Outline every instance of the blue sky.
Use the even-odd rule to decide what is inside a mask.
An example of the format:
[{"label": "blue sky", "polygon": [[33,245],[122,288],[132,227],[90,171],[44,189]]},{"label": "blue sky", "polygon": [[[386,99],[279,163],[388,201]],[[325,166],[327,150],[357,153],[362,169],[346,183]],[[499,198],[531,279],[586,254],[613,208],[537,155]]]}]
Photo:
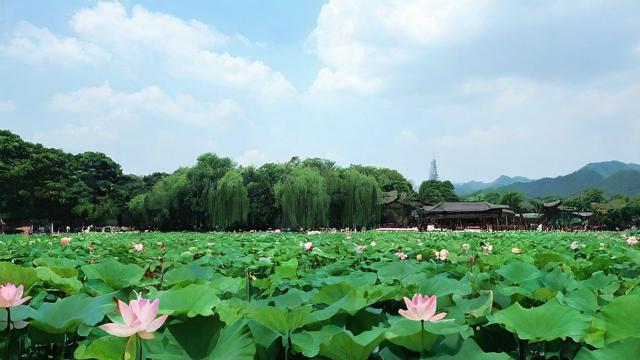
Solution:
[{"label": "blue sky", "polygon": [[640,16],[639,1],[508,1],[504,0],[300,1],[203,1],[43,2],[0,0],[0,128],[12,130],[27,139],[71,152],[103,151],[121,164],[126,172],[141,174],[192,165],[198,155],[207,151],[230,157],[244,165],[287,160],[293,156],[330,158],[345,166],[355,163],[396,168],[417,183],[427,177],[432,154],[437,157],[441,177],[455,181],[490,180],[502,174],[537,177],[562,175],[590,162],[614,159],[640,163]]}]

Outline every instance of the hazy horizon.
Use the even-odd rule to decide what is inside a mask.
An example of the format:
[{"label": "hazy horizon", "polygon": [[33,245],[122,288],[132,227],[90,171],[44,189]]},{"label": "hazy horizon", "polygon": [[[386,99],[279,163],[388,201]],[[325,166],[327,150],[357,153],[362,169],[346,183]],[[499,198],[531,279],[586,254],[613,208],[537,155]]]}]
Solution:
[{"label": "hazy horizon", "polygon": [[0,129],[7,129],[30,141],[71,152],[100,151],[115,159],[127,173],[171,172],[179,167],[193,165],[198,155],[207,152],[230,157],[243,166],[288,161],[292,156],[329,158],[342,166],[353,164],[383,166],[398,170],[417,184],[428,177],[432,155],[437,158],[440,176],[453,182],[490,181],[502,175],[536,178],[563,176],[589,163],[612,160],[640,163],[640,23],[640,3],[632,1],[597,1],[576,3],[545,1],[532,4],[497,1],[406,1],[285,1],[274,3],[256,1],[203,3],[135,1],[111,2],[75,1],[56,3],[5,1],[0,3],[0,70],[4,76],[0,91]]}]

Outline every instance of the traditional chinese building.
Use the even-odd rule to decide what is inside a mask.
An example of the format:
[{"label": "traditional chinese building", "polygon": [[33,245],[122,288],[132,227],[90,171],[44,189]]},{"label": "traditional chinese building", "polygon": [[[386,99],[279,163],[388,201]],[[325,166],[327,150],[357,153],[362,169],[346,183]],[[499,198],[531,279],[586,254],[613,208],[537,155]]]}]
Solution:
[{"label": "traditional chinese building", "polygon": [[516,225],[515,214],[507,205],[498,205],[483,201],[477,201],[473,202],[442,202],[432,206],[425,206],[421,208],[420,221],[421,226],[426,227],[430,225],[440,228],[456,230],[462,230],[472,228],[487,230],[494,230],[505,229],[510,227]]}]

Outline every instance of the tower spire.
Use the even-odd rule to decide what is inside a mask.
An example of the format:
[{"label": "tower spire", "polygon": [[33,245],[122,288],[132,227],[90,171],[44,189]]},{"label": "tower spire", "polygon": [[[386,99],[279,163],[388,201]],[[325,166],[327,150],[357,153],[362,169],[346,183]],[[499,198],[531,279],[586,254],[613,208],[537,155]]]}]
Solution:
[{"label": "tower spire", "polygon": [[429,178],[429,180],[436,180],[436,182],[439,178],[437,167],[437,163],[435,157],[435,155],[433,155],[433,159],[431,163],[430,173]]}]

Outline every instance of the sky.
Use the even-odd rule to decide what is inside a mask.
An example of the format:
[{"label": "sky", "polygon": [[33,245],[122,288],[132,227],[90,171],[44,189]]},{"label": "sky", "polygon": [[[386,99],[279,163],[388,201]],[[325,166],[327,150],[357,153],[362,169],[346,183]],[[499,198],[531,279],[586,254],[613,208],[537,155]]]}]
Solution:
[{"label": "sky", "polygon": [[428,177],[430,161],[435,156],[441,178],[457,182],[475,180],[490,181],[502,174],[535,178],[567,174],[588,163],[609,160],[640,163],[640,15],[640,1],[391,0],[305,0],[133,1],[111,2],[77,1],[57,2],[0,0],[0,129],[8,129],[28,140],[74,153],[100,150],[122,165],[125,172],[140,175],[194,165],[197,155],[208,152],[230,157],[243,166],[288,161],[292,156],[330,158],[342,166],[362,164],[395,168],[417,184]]}]

